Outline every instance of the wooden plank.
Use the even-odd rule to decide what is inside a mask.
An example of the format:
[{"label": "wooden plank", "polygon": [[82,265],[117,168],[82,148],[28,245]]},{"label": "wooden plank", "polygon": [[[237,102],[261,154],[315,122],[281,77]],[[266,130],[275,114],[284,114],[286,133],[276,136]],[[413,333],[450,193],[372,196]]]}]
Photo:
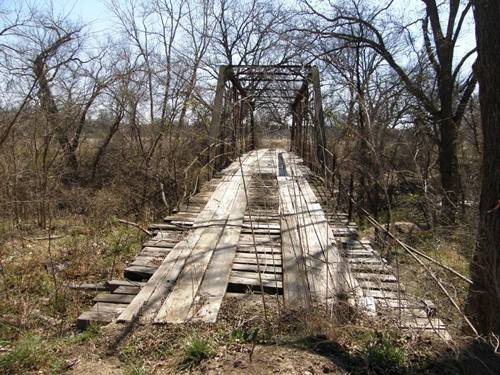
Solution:
[{"label": "wooden plank", "polygon": [[221,233],[219,228],[200,228],[199,231],[202,231],[199,243],[193,247],[191,257],[193,260],[186,265],[165,301],[161,306],[154,319],[155,323],[160,323],[164,322],[175,323],[183,322],[187,316],[200,284],[209,261],[220,237]]},{"label": "wooden plank", "polygon": [[350,269],[354,272],[365,271],[371,271],[376,273],[387,274],[392,274],[392,270],[387,265],[379,264],[354,263],[349,265]]},{"label": "wooden plank", "polygon": [[[254,279],[259,280],[259,274],[258,272],[254,272],[242,271],[232,270],[231,273],[231,277],[240,278],[246,278],[250,279],[250,278]],[[280,274],[265,273],[261,272],[260,275],[260,279],[268,281],[282,281],[282,275]]]},{"label": "wooden plank", "polygon": [[157,240],[153,239],[145,242],[143,244],[144,247],[159,248],[165,248],[170,249],[174,247],[178,242],[177,240]]},{"label": "wooden plank", "polygon": [[257,229],[243,228],[242,231],[244,233],[252,233],[252,232],[256,234],[276,234],[276,235],[281,233],[281,230],[279,229]]},{"label": "wooden plank", "polygon": [[204,276],[196,297],[191,306],[186,319],[199,320],[207,322],[215,322],[227,287],[233,259],[236,252],[236,245],[240,232],[240,227],[235,228],[226,228],[215,250],[211,261],[205,272]]},{"label": "wooden plank", "polygon": [[152,259],[154,260],[145,259],[141,257],[137,257],[130,265],[131,266],[138,266],[145,267],[156,268],[162,263],[162,259]]},{"label": "wooden plank", "polygon": [[402,300],[394,299],[378,299],[376,302],[377,305],[377,309],[413,309],[422,309],[422,305],[418,302],[414,301],[410,301],[406,299],[400,299]]},{"label": "wooden plank", "polygon": [[148,225],[148,229],[153,230],[165,230],[167,229],[173,231],[185,231],[187,230],[186,226],[180,225],[176,225],[165,223],[153,223]]},{"label": "wooden plank", "polygon": [[145,285],[145,283],[144,282],[140,282],[127,280],[111,280],[106,283],[111,287],[109,288],[114,289],[120,286],[137,286],[141,287]]},{"label": "wooden plank", "polygon": [[[268,212],[270,213],[258,212],[257,212],[253,215],[252,213],[252,220],[256,222],[268,222],[273,224],[277,226],[279,226],[280,222],[280,220],[279,222],[280,217],[278,213],[274,213]],[[250,217],[247,213],[244,217],[244,221],[249,221]]]},{"label": "wooden plank", "polygon": [[134,296],[133,294],[117,294],[113,293],[111,294],[107,293],[109,294],[100,294],[96,296],[93,300],[93,301],[97,302],[118,303],[123,304],[127,304],[131,302],[133,300]]},{"label": "wooden plank", "polygon": [[372,264],[377,265],[386,266],[382,260],[377,258],[361,258],[356,257],[352,258],[348,258],[347,260],[349,264]]},{"label": "wooden plank", "polygon": [[76,325],[77,329],[82,330],[86,329],[90,324],[106,324],[112,322],[117,316],[119,312],[100,311],[96,311],[90,310],[85,312],[84,312],[78,317],[76,321]]},{"label": "wooden plank", "polygon": [[144,250],[140,252],[138,256],[140,257],[144,256],[149,257],[159,258],[159,259],[163,260],[164,258],[168,253],[169,252],[160,252],[148,250],[146,251],[145,252]]},{"label": "wooden plank", "polygon": [[155,253],[161,255],[167,255],[170,250],[171,249],[160,246],[146,246],[142,249],[141,253],[148,252]]},{"label": "wooden plank", "polygon": [[285,302],[290,306],[299,307],[309,307],[311,299],[308,287],[303,250],[300,241],[300,237],[298,229],[298,224],[290,192],[290,187],[293,182],[291,178],[279,176],[277,177],[280,196],[280,213],[282,214],[281,223],[283,273],[284,293]]},{"label": "wooden plank", "polygon": [[255,260],[255,254],[253,257],[243,258],[239,258],[235,257],[233,262],[233,266],[234,264],[251,265],[255,265],[259,264],[263,267],[272,267],[270,266],[281,267],[282,263],[281,259],[274,259],[276,260],[268,259],[261,259],[259,256],[259,261]]},{"label": "wooden plank", "polygon": [[196,213],[190,212],[178,212],[178,213],[164,217],[165,222],[166,221],[179,220],[184,220],[193,221],[196,219],[197,215]]},{"label": "wooden plank", "polygon": [[146,265],[142,266],[138,265],[132,265],[125,268],[124,273],[125,277],[133,281],[135,281],[136,279],[132,277],[131,278],[132,274],[137,275],[148,278],[155,272],[158,267],[159,266],[153,265]]},{"label": "wooden plank", "polygon": [[[279,262],[281,263],[282,259],[282,255],[275,253],[257,253],[257,257],[259,261],[270,263],[274,261]],[[255,253],[247,252],[236,252],[235,262],[246,262],[247,259],[253,260],[257,259]]]},{"label": "wooden plank", "polygon": [[329,301],[344,287],[341,283],[346,283],[350,284],[350,278],[345,275],[341,278],[341,270],[347,270],[347,267],[342,267],[343,261],[335,245],[335,238],[323,212],[318,200],[306,179],[302,177],[298,180],[300,191],[304,195],[305,204],[302,209],[303,227],[303,235],[308,243],[307,254],[308,278],[311,291],[315,298],[321,302]]},{"label": "wooden plank", "polygon": [[384,299],[392,299],[396,300],[405,298],[404,294],[402,292],[399,294],[396,292],[384,290],[363,289],[363,293],[367,296],[370,296],[375,298]]},{"label": "wooden plank", "polygon": [[354,272],[354,277],[361,280],[372,280],[376,281],[378,280],[386,282],[397,282],[397,278],[393,275],[392,274],[372,273],[358,272]]},{"label": "wooden plank", "polygon": [[192,249],[200,237],[189,236],[187,239],[178,243],[167,256],[158,269],[151,277],[145,286],[141,290],[125,310],[117,319],[121,322],[130,322],[136,319],[142,311],[144,309],[154,310],[157,305],[161,304],[161,299],[171,288],[180,273],[182,268]]},{"label": "wooden plank", "polygon": [[139,260],[143,262],[155,263],[159,260],[163,260],[164,256],[156,257],[158,256],[151,256],[140,253],[136,256],[135,260]]},{"label": "wooden plank", "polygon": [[[196,316],[201,319],[212,320],[217,314],[226,288],[228,274],[236,248],[246,207],[245,191],[243,189],[242,173],[246,173],[255,160],[255,156],[251,154],[242,163],[242,171],[238,167],[228,180],[221,183],[207,205],[211,202],[215,208],[213,214],[206,223],[212,225],[206,228],[203,234],[204,239],[193,249],[192,255],[193,261],[187,264],[175,286],[159,310],[154,321],[158,323],[180,323]],[[196,306],[193,306],[196,297],[201,286],[210,261],[214,252],[216,256],[212,263],[212,267],[200,294]],[[251,179],[250,175],[245,177],[247,185]]]},{"label": "wooden plank", "polygon": [[425,329],[430,330],[435,329],[439,330],[446,329],[446,327],[443,322],[439,319],[435,318],[420,318],[416,317],[414,318],[408,318],[400,322],[399,326],[402,328]]},{"label": "wooden plank", "polygon": [[402,306],[399,309],[398,307],[390,308],[378,305],[379,307],[378,311],[386,317],[395,319],[399,319],[399,317],[408,316],[416,318],[428,318],[428,314],[423,309],[413,308]]},{"label": "wooden plank", "polygon": [[345,250],[344,253],[349,257],[372,257],[376,255],[374,253],[370,251],[360,250]]},{"label": "wooden plank", "polygon": [[114,290],[113,293],[118,294],[131,294],[133,295],[138,294],[141,288],[140,286],[120,286]]},{"label": "wooden plank", "polygon": [[[256,264],[249,264],[233,263],[232,270],[247,271],[252,271],[257,272],[259,268]],[[262,265],[261,263],[260,268],[261,272],[276,273],[282,273],[282,267],[273,266],[267,265]]]},{"label": "wooden plank", "polygon": [[254,237],[255,237],[255,242],[259,244],[260,243],[266,243],[270,242],[271,243],[274,241],[279,241],[281,238],[281,234],[279,235],[269,235],[255,234],[255,236],[251,234],[245,233],[241,233],[239,243],[242,244],[252,244],[253,246],[254,241]]},{"label": "wooden plank", "polygon": [[119,313],[123,311],[127,306],[126,304],[116,303],[99,302],[95,303],[91,310],[93,311],[100,312],[98,311],[114,312]]},{"label": "wooden plank", "polygon": [[[299,165],[300,160],[285,152],[284,159],[290,176],[288,186],[288,194],[291,198],[292,210],[291,214],[295,214],[299,240],[297,242],[302,248],[305,266],[305,272],[311,296],[316,300],[330,303],[341,290],[356,291],[358,297],[362,297],[361,292],[354,277],[352,276],[345,260],[341,255],[335,244],[335,236],[316,195],[302,172],[305,168]],[[285,298],[286,296],[287,283],[285,279]],[[283,271],[286,275],[286,266]],[[284,249],[289,246],[283,246]],[[277,181],[282,181],[282,178]]]},{"label": "wooden plank", "polygon": [[244,222],[242,226],[243,228],[247,228],[260,229],[271,229],[275,230],[279,232],[280,230],[280,223],[278,222],[274,223],[270,223],[266,221],[255,221],[252,216],[252,224],[248,221]]},{"label": "wooden plank", "polygon": [[184,227],[189,227],[193,225],[194,224],[194,220],[173,220],[168,223],[171,223],[173,225]]},{"label": "wooden plank", "polygon": [[[398,284],[393,282],[388,283],[390,282],[370,281],[360,280],[359,283],[360,286],[365,289],[372,289],[376,290],[377,289],[384,290],[397,291],[398,289]],[[399,289],[402,293],[404,291],[404,287],[400,285]]]},{"label": "wooden plank", "polygon": [[155,272],[158,268],[157,267],[139,266],[132,265],[124,269],[124,276],[129,279],[132,280],[137,280],[137,281],[149,279]]},{"label": "wooden plank", "polygon": [[[160,266],[123,313],[119,316],[119,321],[131,321],[137,318],[142,313],[143,319],[147,321],[152,320],[159,310],[168,300],[174,287],[179,278],[187,260],[198,243],[203,244],[200,240],[206,231],[208,236],[212,229],[200,227],[192,230],[183,241],[179,242],[165,258]],[[225,176],[210,199],[197,217],[196,224],[204,224],[210,221],[212,218],[217,219],[215,215],[219,213],[220,202],[224,197],[229,184],[224,182],[231,179],[232,176]],[[196,259],[194,257],[192,262],[187,266],[193,267]]]},{"label": "wooden plank", "polygon": [[321,207],[315,203],[315,197],[307,195],[305,189],[307,182],[302,176],[300,171],[294,164],[288,154],[284,159],[291,176],[291,180],[287,187],[289,193],[285,196],[289,199],[291,209],[289,214],[295,215],[296,228],[297,232],[299,251],[303,258],[303,273],[306,275],[310,298],[326,299],[328,296],[328,270],[323,268],[324,261],[326,250],[330,245],[325,226],[326,219],[323,224],[319,222],[320,217],[316,215],[316,211],[321,211]]},{"label": "wooden plank", "polygon": [[[237,196],[231,209],[230,214],[231,221],[235,223],[235,227],[229,228],[224,228],[224,232],[218,244],[218,248],[214,252],[213,258],[207,269],[196,300],[193,304],[187,318],[195,320],[202,320],[208,322],[215,322],[226,291],[231,270],[231,265],[234,259],[238,242],[241,232],[241,226],[244,221],[244,215],[247,205],[246,193],[244,190],[243,181],[241,180],[235,193]],[[245,183],[247,187],[252,182],[251,178],[245,177]],[[255,158],[259,157],[258,151]]]},{"label": "wooden plank", "polygon": [[281,246],[276,246],[248,245],[238,245],[237,249],[238,253],[253,253],[257,252],[257,253],[281,255]]},{"label": "wooden plank", "polygon": [[77,328],[81,330],[86,328],[89,324],[93,323],[104,324],[108,323],[112,321],[124,310],[125,304],[114,304],[103,302],[97,302],[92,308],[92,309],[81,314],[77,319],[76,324]]},{"label": "wooden plank", "polygon": [[[232,277],[232,275],[229,279],[229,283],[232,284],[238,284],[243,285],[254,286],[258,287],[261,285],[259,281],[259,280],[252,278],[244,278]],[[262,280],[262,286],[273,289],[282,289],[283,285],[281,281],[276,281]]]},{"label": "wooden plank", "polygon": [[99,282],[101,283],[90,283],[70,284],[68,287],[71,289],[78,290],[99,291],[105,291],[109,289],[108,285],[104,282]]}]

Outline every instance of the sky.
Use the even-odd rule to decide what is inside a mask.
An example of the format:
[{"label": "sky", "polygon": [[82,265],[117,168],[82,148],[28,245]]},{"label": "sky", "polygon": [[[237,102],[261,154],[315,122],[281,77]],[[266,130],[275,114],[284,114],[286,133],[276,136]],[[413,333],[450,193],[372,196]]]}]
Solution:
[{"label": "sky", "polygon": [[[53,3],[59,11],[71,14],[71,18],[77,18],[85,24],[89,24],[93,32],[102,32],[109,31],[113,28],[111,12],[107,8],[105,4],[105,0],[52,0]],[[458,45],[459,52],[468,51],[471,45],[474,45],[474,32],[471,20],[464,26],[463,38]],[[394,9],[403,9],[407,12],[412,12],[422,7],[422,0],[395,0]],[[50,0],[36,0],[36,2],[49,2]],[[382,0],[375,0],[375,3],[380,3]],[[288,2],[291,0],[283,0]],[[14,2],[17,0],[10,0]],[[120,0],[124,2],[127,0]]]},{"label": "sky", "polygon": [[[13,8],[25,2],[34,4],[42,8],[48,8],[52,3],[57,14],[67,14],[71,20],[78,21],[88,26],[86,32],[90,32],[99,39],[100,34],[105,39],[107,34],[112,33],[115,28],[114,25],[113,15],[106,5],[106,0],[0,0],[0,5]],[[475,39],[472,19],[469,16],[469,20],[464,25],[462,35],[456,46],[457,50],[455,56],[457,60],[467,52],[475,45]],[[402,13],[412,19],[417,12],[423,5],[422,0],[395,0],[393,7],[395,10],[402,11]],[[470,58],[464,66],[465,70],[469,70],[474,59]],[[370,0],[375,4],[383,4],[388,0]],[[296,0],[276,0],[280,2],[292,3]],[[116,0],[119,2],[125,3],[131,0]],[[318,3],[328,4],[326,2],[318,1]]]},{"label": "sky", "polygon": [[85,24],[89,24],[93,32],[101,32],[108,31],[112,26],[111,22],[112,16],[110,12],[107,8],[103,0],[53,0],[54,6],[62,13],[69,13],[71,17],[83,22]]},{"label": "sky", "polygon": [[[71,13],[73,17],[79,18],[86,23],[92,23],[93,27],[97,27],[97,29],[108,28],[110,25],[111,15],[105,4],[105,0],[52,0],[52,2],[60,11]],[[396,0],[393,7],[395,9],[413,12],[412,11],[422,7],[422,0]],[[35,0],[34,4],[41,4],[45,3],[49,4],[51,0]],[[20,0],[6,0],[7,5],[10,3],[15,4]],[[386,0],[374,0],[374,3],[382,3]],[[292,0],[279,0],[288,3],[292,2]],[[471,28],[468,33],[474,33]],[[124,3],[128,0],[119,0]],[[0,4],[4,1],[0,0]]]}]

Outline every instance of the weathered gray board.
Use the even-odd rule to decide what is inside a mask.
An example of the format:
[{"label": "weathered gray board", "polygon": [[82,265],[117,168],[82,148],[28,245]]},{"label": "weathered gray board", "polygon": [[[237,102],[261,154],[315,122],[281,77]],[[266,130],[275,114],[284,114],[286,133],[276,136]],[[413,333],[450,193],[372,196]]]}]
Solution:
[{"label": "weathered gray board", "polygon": [[330,304],[338,293],[347,289],[359,293],[359,289],[355,280],[350,274],[346,263],[340,255],[335,243],[335,238],[317,198],[305,177],[302,174],[298,159],[289,153],[278,150],[281,158],[286,167],[287,176],[279,176],[278,181],[280,200],[283,264],[284,296],[289,305],[301,305],[306,306],[312,302]]},{"label": "weathered gray board", "polygon": [[[250,170],[258,155],[266,152],[264,149],[257,152],[250,152],[241,162],[237,161],[230,165],[224,172],[224,176],[204,208],[197,217],[190,232],[185,239],[174,247],[144,287],[119,317],[118,321],[130,322],[140,316],[144,321],[167,322],[182,322],[191,317],[190,311],[197,295],[205,273],[215,251],[219,259],[222,252],[227,252],[224,256],[232,262],[246,205],[243,188],[243,178],[250,179]],[[217,288],[216,298],[222,299],[229,276],[229,270],[226,276],[211,288]],[[204,303],[213,305],[214,300],[200,298],[197,302],[197,312],[204,309]],[[216,316],[216,312],[212,312],[209,316]],[[206,284],[204,288],[211,289]]]}]

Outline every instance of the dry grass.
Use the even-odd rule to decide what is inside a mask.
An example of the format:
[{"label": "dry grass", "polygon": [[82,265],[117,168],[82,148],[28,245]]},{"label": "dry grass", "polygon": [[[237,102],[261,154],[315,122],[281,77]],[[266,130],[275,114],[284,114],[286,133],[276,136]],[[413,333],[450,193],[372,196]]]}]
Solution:
[{"label": "dry grass", "polygon": [[105,280],[122,275],[122,266],[131,259],[140,246],[142,235],[134,229],[113,224],[112,217],[107,216],[107,220],[90,221],[88,217],[76,215],[69,216],[52,221],[50,234],[57,239],[47,240],[50,231],[40,229],[36,226],[26,226],[21,230],[14,228],[4,221],[4,241],[0,248],[1,259],[0,298],[4,301],[0,305],[0,346],[5,349],[5,357],[0,353],[2,369],[8,373],[22,373],[26,370],[64,367],[64,361],[76,353],[80,344],[90,337],[89,333],[79,334],[74,329],[75,318],[90,305],[93,294],[70,289],[69,284]]},{"label": "dry grass", "polygon": [[[6,350],[0,357],[0,365],[4,373],[22,373],[36,371],[59,373],[71,366],[76,373],[107,373],[102,371],[133,374],[193,372],[198,373],[271,373],[275,371],[303,373],[307,371],[314,373],[397,373],[410,372],[433,366],[444,351],[443,344],[435,339],[391,330],[390,326],[368,320],[361,313],[344,308],[331,315],[319,308],[312,311],[286,311],[274,296],[266,296],[269,320],[264,319],[260,296],[250,294],[243,298],[226,298],[218,322],[212,325],[194,324],[138,327],[119,342],[123,327],[115,324],[100,330],[94,327],[83,333],[75,332],[74,320],[81,311],[89,306],[93,294],[70,290],[66,286],[71,282],[103,280],[120,274],[124,264],[139,248],[141,234],[134,228],[113,225],[111,217],[94,221],[76,215],[52,222],[52,232],[63,237],[51,241],[49,257],[49,241],[32,239],[46,235],[46,231],[32,229],[27,237],[24,231],[10,231],[2,247],[2,300],[7,302],[0,306],[0,346]],[[45,267],[48,262],[56,268],[55,274]],[[104,358],[105,365],[97,358]]]},{"label": "dry grass", "polygon": [[[134,160],[122,176],[101,174],[101,185],[68,189],[57,186],[49,195],[47,212],[50,225],[41,229],[29,209],[20,216],[22,220],[15,220],[6,213],[0,221],[0,284],[0,373],[22,373],[37,371],[59,373],[71,368],[77,373],[123,373],[127,374],[176,373],[189,370],[196,373],[269,373],[275,372],[390,373],[416,372],[430,366],[431,374],[444,355],[447,359],[461,348],[444,348],[442,343],[431,338],[392,330],[383,323],[366,320],[360,312],[347,310],[337,312],[333,316],[320,309],[312,311],[289,311],[281,309],[274,297],[266,297],[270,320],[264,321],[260,296],[251,294],[245,299],[229,299],[225,302],[218,322],[214,325],[196,324],[139,327],[117,343],[123,327],[114,325],[101,329],[94,327],[80,334],[74,329],[74,322],[79,313],[89,307],[94,294],[71,290],[67,286],[71,283],[101,281],[121,276],[124,266],[140,248],[142,233],[133,228],[118,225],[113,221],[117,217],[148,221],[166,210],[156,191],[148,192],[146,203],[141,207],[140,184],[158,182],[151,179],[143,179]],[[463,251],[466,231],[451,234],[424,233],[414,245],[461,271],[466,272],[468,257]],[[431,280],[422,278],[415,282],[414,271],[419,271],[400,253],[404,282],[413,293],[437,301],[444,319],[458,321],[437,291]],[[124,167],[120,160],[111,157],[103,162],[104,168]],[[288,148],[282,140],[266,139],[266,146]],[[188,152],[178,160],[177,173],[191,160]],[[172,186],[166,195],[173,200],[180,187]],[[458,299],[463,302],[465,288],[455,290]],[[49,236],[49,232],[59,238],[49,241],[38,238]]]},{"label": "dry grass", "polygon": [[[412,257],[396,244],[390,242],[385,250],[390,254],[390,264],[396,269],[396,257],[399,264],[399,275],[401,283],[405,286],[407,293],[419,299],[432,300],[437,307],[437,315],[446,325],[449,332],[455,337],[462,337],[462,328],[465,323],[461,315],[442,291],[430,274],[417,263]],[[457,227],[451,231],[437,228],[417,233],[407,236],[401,236],[405,242],[465,276],[469,275],[469,264],[471,257],[470,250],[473,246],[473,235],[463,227]],[[449,292],[452,297],[463,310],[467,296],[469,286],[465,281],[442,268],[424,260]]]},{"label": "dry grass", "polygon": [[259,147],[264,148],[283,149],[288,150],[290,147],[290,142],[288,138],[282,137],[265,137],[259,140]]},{"label": "dry grass", "polygon": [[190,323],[181,325],[139,326],[116,346],[117,338],[121,336],[123,327],[113,325],[106,328],[96,347],[96,353],[105,353],[112,357],[117,356],[125,368],[140,369],[148,373],[154,369],[155,373],[178,373],[184,371],[195,373],[256,373],[263,374],[280,372],[289,373],[372,373],[377,374],[415,372],[428,367],[430,362],[443,350],[443,344],[431,338],[394,331],[384,325],[365,320],[362,314],[356,314],[360,319],[351,322],[347,317],[331,317],[319,308],[313,311],[296,311],[282,310],[274,297],[266,296],[270,319],[266,321],[263,317],[260,295],[248,295],[242,298],[228,298],[223,305],[218,322],[212,325]]}]

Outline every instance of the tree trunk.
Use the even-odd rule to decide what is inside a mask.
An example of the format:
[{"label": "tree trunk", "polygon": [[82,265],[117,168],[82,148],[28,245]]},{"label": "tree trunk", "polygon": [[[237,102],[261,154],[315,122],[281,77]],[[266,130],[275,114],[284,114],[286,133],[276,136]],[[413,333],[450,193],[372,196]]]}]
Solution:
[{"label": "tree trunk", "polygon": [[500,2],[496,0],[475,0],[474,5],[474,15],[476,23],[476,35],[478,50],[478,58],[475,69],[479,84],[482,127],[484,139],[483,144],[483,156],[481,190],[479,213],[479,223],[475,253],[471,267],[471,277],[474,283],[470,289],[466,308],[466,312],[475,326],[481,334],[500,334],[500,179],[500,72],[498,68],[500,64],[500,27],[498,21],[500,17]]},{"label": "tree trunk", "polygon": [[97,172],[97,168],[102,157],[105,151],[112,139],[115,134],[118,130],[124,115],[124,111],[122,107],[118,113],[106,137],[101,145],[98,149],[95,156],[91,169],[91,176],[90,180],[95,181],[96,174]]},{"label": "tree trunk", "polygon": [[46,66],[45,62],[40,56],[34,61],[33,70],[39,86],[38,96],[40,100],[41,107],[46,114],[47,120],[54,129],[57,140],[62,150],[64,167],[61,176],[62,182],[66,185],[71,185],[78,181],[78,161],[76,155],[76,149],[73,148],[65,127],[61,120],[57,106],[52,94],[47,77]]},{"label": "tree trunk", "polygon": [[439,130],[440,134],[439,149],[439,167],[443,197],[442,198],[442,224],[450,224],[456,223],[459,204],[461,187],[458,158],[457,155],[458,133],[458,127],[454,120],[448,117],[439,121]]}]

